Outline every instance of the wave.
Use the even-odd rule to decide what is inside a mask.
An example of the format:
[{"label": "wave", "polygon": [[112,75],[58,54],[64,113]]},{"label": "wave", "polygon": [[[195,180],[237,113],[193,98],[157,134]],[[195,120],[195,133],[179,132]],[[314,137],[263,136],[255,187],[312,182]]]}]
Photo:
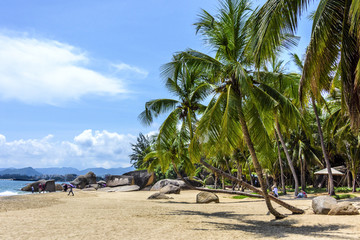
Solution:
[{"label": "wave", "polygon": [[18,195],[19,193],[18,192],[10,191],[2,191],[4,192],[0,192],[0,196],[9,196]]}]

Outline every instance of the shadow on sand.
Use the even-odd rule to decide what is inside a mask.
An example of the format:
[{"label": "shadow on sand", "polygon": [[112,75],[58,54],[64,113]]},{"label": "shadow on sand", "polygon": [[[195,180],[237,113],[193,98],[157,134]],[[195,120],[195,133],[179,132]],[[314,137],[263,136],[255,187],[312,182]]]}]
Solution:
[{"label": "shadow on sand", "polygon": [[[213,226],[219,230],[232,231],[232,230],[248,232],[258,235],[259,238],[282,238],[287,237],[290,235],[295,235],[301,239],[306,239],[309,237],[316,238],[339,239],[358,239],[353,237],[351,233],[336,233],[340,229],[345,229],[351,227],[351,226],[343,224],[326,224],[302,226],[295,226],[299,222],[292,219],[274,220],[270,221],[252,220],[247,220],[246,217],[253,216],[253,214],[237,214],[233,212],[219,212],[209,213],[198,211],[187,211],[181,210],[170,213],[172,215],[200,215],[209,218],[210,221],[202,221],[202,223],[208,224]],[[231,223],[220,223],[215,220],[216,218],[229,219],[233,219],[239,221],[239,223],[229,224]],[[194,228],[194,230],[209,230],[211,229],[198,228]]]}]

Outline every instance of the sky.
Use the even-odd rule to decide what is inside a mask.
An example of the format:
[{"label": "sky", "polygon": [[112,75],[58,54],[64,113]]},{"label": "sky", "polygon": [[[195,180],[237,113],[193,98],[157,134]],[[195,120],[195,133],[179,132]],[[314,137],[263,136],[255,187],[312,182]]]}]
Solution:
[{"label": "sky", "polygon": [[[211,54],[195,31],[193,24],[202,8],[214,14],[218,6],[218,0],[184,0],[180,1],[160,0],[108,0],[104,1],[90,0],[65,1],[15,0],[5,0],[0,2],[0,168],[15,167],[75,167],[79,169],[94,167],[127,167],[131,165],[128,156],[131,152],[131,143],[135,143],[139,133],[152,134],[158,130],[162,118],[156,119],[151,126],[142,126],[137,117],[144,109],[145,102],[157,98],[172,97],[166,91],[160,73],[161,66],[170,61],[173,54],[190,48]],[[311,23],[303,16],[297,35],[302,36],[299,45],[291,50],[302,56],[309,40]],[[254,6],[262,4],[263,1],[254,1]],[[283,53],[286,59],[288,53]]]}]

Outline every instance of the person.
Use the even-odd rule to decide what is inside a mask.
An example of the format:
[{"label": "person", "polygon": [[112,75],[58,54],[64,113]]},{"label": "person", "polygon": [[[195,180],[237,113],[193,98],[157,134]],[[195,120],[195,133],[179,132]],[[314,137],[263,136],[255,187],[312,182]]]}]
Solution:
[{"label": "person", "polygon": [[307,195],[305,191],[301,190],[299,194],[298,193],[297,198],[307,198]]},{"label": "person", "polygon": [[278,193],[278,189],[276,185],[274,185],[273,188],[273,190],[272,190],[275,197],[279,197]]},{"label": "person", "polygon": [[40,194],[42,190],[42,185],[41,182],[38,186],[38,190]]},{"label": "person", "polygon": [[74,196],[73,189],[73,187],[70,183],[69,187],[69,191],[68,196],[69,196],[71,192],[73,197]]},{"label": "person", "polygon": [[31,186],[31,190],[33,194],[34,192],[34,186]]},{"label": "person", "polygon": [[68,186],[67,184],[64,184],[64,192],[67,192]]}]

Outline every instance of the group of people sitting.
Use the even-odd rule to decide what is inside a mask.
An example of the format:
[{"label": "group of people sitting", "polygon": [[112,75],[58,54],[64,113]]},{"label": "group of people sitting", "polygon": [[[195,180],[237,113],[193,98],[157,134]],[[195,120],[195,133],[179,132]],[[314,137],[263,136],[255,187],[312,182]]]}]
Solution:
[{"label": "group of people sitting", "polygon": [[[307,198],[307,195],[305,191],[303,190],[301,190],[298,194],[296,198]],[[273,195],[276,197],[279,197],[278,192],[277,184],[276,186],[275,184],[272,188]]]}]

